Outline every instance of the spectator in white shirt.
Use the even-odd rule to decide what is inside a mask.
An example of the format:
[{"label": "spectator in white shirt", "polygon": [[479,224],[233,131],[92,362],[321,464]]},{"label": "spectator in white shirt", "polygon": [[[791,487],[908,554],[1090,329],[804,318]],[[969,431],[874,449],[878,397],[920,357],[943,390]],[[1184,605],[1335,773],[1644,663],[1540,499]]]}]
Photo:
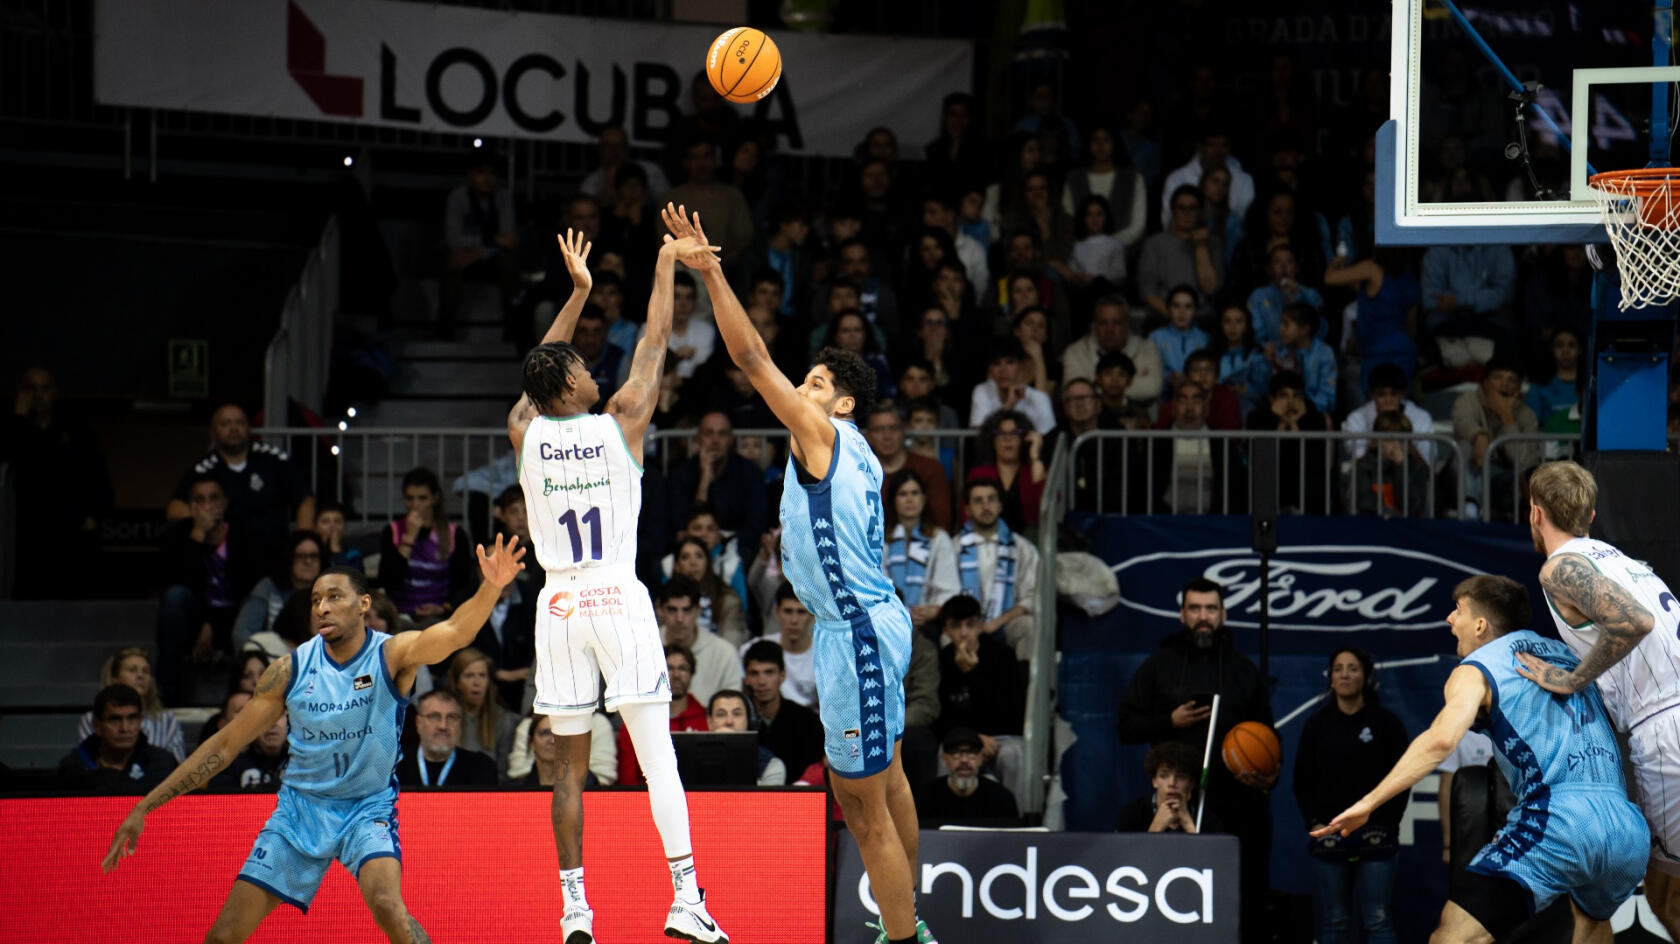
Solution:
[{"label": "spectator in white shirt", "polygon": [[782,697],[807,707],[815,708],[817,704],[815,678],[813,636],[814,617],[798,598],[789,582],[783,581],[776,591],[774,615],[777,631],[767,633],[760,639],[749,639],[738,647],[742,659],[750,647],[760,641],[774,642],[782,647],[786,675],[780,687]]},{"label": "spectator in white shirt", "polygon": [[1082,201],[1072,222],[1076,239],[1071,252],[1069,281],[1082,289],[1096,283],[1106,283],[1106,288],[1111,291],[1120,286],[1126,278],[1126,245],[1112,233],[1112,222],[1109,204],[1102,195],[1092,194]]},{"label": "spectator in white shirt", "polygon": [[[677,271],[673,277],[672,329],[669,341],[669,358],[676,363],[678,376],[685,380],[692,376],[696,368],[710,359],[716,342],[716,329],[711,322],[694,317],[697,293],[693,278],[687,272]],[[627,379],[632,358],[625,357],[618,382],[621,387]],[[645,323],[638,333],[638,342],[646,333]]]},{"label": "spectator in white shirt", "polygon": [[[1372,429],[1376,416],[1384,412],[1401,411],[1410,422],[1413,433],[1433,433],[1434,420],[1424,408],[1405,397],[1406,385],[1405,371],[1399,365],[1384,363],[1373,368],[1370,375],[1370,399],[1347,415],[1342,428],[1349,432],[1367,432]],[[1357,460],[1363,457],[1370,448],[1370,441],[1365,439],[1344,440],[1344,450],[1348,458]],[[1437,443],[1418,439],[1411,444],[1421,459],[1433,467]]]},{"label": "spectator in white shirt", "polygon": [[1114,161],[1115,138],[1111,127],[1099,124],[1091,129],[1088,142],[1088,165],[1070,171],[1064,182],[1061,199],[1064,211],[1073,218],[1076,206],[1082,206],[1089,195],[1102,196],[1114,217],[1112,229],[1119,229],[1115,237],[1126,246],[1134,245],[1143,237],[1146,224],[1147,189],[1142,175],[1135,166],[1118,164]]},{"label": "spectator in white shirt", "polygon": [[1127,393],[1131,400],[1145,406],[1153,405],[1161,396],[1163,378],[1160,352],[1156,345],[1143,336],[1132,335],[1127,302],[1117,293],[1098,298],[1094,307],[1090,332],[1067,347],[1062,354],[1062,377],[1097,377],[1098,362],[1104,354],[1123,353],[1132,361],[1134,371]]},{"label": "spectator in white shirt", "polygon": [[987,380],[975,386],[972,394],[969,426],[978,428],[993,413],[1000,409],[1015,409],[1026,415],[1039,433],[1047,433],[1056,426],[1053,403],[1047,394],[1023,382],[1020,377],[1020,365],[1025,356],[1019,340],[1011,336],[996,340],[989,360]]},{"label": "spectator in white shirt", "polygon": [[987,287],[990,283],[986,247],[958,227],[958,206],[956,198],[944,193],[925,196],[922,205],[922,221],[924,226],[941,230],[950,234],[954,244],[957,258],[963,265],[968,281],[972,285],[976,298],[984,297]]},{"label": "spectator in white shirt", "polygon": [[1198,186],[1204,172],[1216,167],[1223,167],[1231,173],[1229,196],[1230,212],[1241,218],[1254,200],[1255,188],[1252,176],[1244,171],[1239,161],[1230,154],[1230,140],[1226,132],[1211,126],[1203,134],[1196,154],[1189,162],[1168,175],[1162,189],[1161,221],[1163,226],[1170,226],[1172,219],[1170,201],[1175,191],[1182,186]]},{"label": "spectator in white shirt", "polygon": [[698,622],[700,591],[695,582],[677,574],[659,588],[655,601],[663,641],[666,646],[683,646],[693,653],[695,666],[689,690],[697,702],[705,703],[714,692],[723,689],[740,689],[742,681],[742,665],[734,647],[717,634],[700,632]]}]

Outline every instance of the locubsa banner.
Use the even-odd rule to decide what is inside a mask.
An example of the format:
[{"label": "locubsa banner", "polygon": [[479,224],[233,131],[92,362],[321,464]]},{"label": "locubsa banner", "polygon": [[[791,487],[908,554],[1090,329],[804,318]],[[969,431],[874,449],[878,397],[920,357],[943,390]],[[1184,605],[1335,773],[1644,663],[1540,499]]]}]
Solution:
[{"label": "locubsa banner", "polygon": [[[689,105],[688,87],[700,71],[717,27],[650,23],[372,0],[95,0],[94,96],[101,104],[372,124],[406,129],[506,137],[590,141],[607,125],[622,124],[635,144],[663,143]],[[921,140],[936,129],[943,95],[971,89],[973,48],[960,41],[808,35],[789,31],[775,35],[785,66],[776,90],[750,110],[776,135],[778,149],[794,154],[844,156],[874,127],[885,122],[904,140]]]}]

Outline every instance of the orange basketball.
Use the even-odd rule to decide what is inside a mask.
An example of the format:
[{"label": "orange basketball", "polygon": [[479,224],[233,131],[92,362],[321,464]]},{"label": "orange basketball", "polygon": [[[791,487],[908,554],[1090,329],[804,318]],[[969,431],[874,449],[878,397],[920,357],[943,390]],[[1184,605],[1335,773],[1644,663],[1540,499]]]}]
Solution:
[{"label": "orange basketball", "polygon": [[726,100],[737,103],[756,103],[772,91],[781,75],[782,67],[781,55],[774,41],[759,29],[738,26],[719,35],[710,46],[706,62],[706,74],[713,88]]},{"label": "orange basketball", "polygon": [[1281,765],[1281,745],[1275,730],[1264,723],[1253,721],[1245,721],[1232,728],[1222,741],[1221,752],[1224,763],[1233,774],[1251,773],[1263,778],[1269,778],[1277,774]]}]

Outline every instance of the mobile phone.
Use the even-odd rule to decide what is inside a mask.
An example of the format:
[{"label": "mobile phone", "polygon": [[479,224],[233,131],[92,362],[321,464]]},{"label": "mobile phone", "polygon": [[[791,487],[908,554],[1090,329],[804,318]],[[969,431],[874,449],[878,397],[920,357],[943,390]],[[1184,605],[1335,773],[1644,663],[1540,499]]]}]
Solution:
[{"label": "mobile phone", "polygon": [[1191,700],[1193,705],[1198,708],[1210,707],[1215,693],[1207,692],[1200,692],[1192,695]]}]

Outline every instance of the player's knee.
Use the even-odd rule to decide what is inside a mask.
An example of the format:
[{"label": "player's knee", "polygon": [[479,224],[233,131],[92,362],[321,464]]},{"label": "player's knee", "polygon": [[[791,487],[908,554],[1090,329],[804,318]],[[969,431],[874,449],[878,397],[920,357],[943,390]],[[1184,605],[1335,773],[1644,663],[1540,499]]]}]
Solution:
[{"label": "player's knee", "polygon": [[382,889],[370,892],[364,896],[368,908],[379,925],[384,928],[401,927],[406,925],[407,911],[399,891]]},{"label": "player's knee", "polygon": [[204,938],[204,944],[241,944],[242,938],[232,924],[219,918],[211,927]]}]

